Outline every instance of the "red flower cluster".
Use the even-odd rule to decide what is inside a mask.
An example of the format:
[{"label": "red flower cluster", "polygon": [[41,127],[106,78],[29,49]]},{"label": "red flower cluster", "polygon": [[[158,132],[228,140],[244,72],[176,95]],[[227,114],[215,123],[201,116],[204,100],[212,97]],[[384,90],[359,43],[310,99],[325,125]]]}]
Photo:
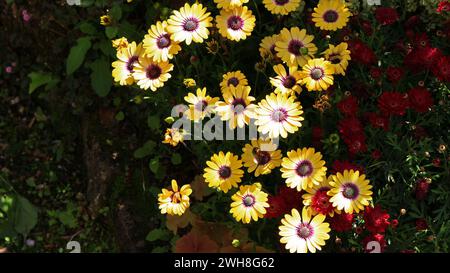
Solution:
[{"label": "red flower cluster", "polygon": [[346,170],[351,170],[358,171],[363,174],[364,170],[362,167],[345,160],[346,161],[335,160],[330,171],[332,174],[336,174],[338,172],[342,173]]},{"label": "red flower cluster", "polygon": [[377,58],[371,48],[360,40],[353,40],[348,43],[349,45],[349,49],[351,52],[352,61],[365,65],[370,65],[376,62]]},{"label": "red flower cluster", "polygon": [[450,10],[450,2],[448,1],[441,1],[438,5],[437,12],[440,13],[445,12],[449,12]]},{"label": "red flower cluster", "polygon": [[358,102],[356,98],[353,96],[351,95],[346,98],[340,101],[337,105],[338,108],[341,113],[345,116],[355,116],[358,110]]},{"label": "red flower cluster", "polygon": [[335,214],[334,217],[330,218],[330,225],[332,229],[338,232],[343,232],[351,230],[352,228],[354,216],[353,214],[342,213],[340,214]]},{"label": "red flower cluster", "polygon": [[417,200],[422,200],[426,199],[428,192],[429,188],[429,184],[426,179],[422,179],[416,182],[415,192],[415,196]]},{"label": "red flower cluster", "polygon": [[404,70],[402,68],[398,67],[388,67],[386,70],[386,72],[388,80],[394,84],[396,84],[400,81],[404,74]]},{"label": "red flower cluster", "polygon": [[379,251],[382,252],[385,250],[386,246],[385,236],[382,234],[371,234],[363,239],[363,244],[365,252],[374,253],[376,253],[377,248],[370,245],[369,246],[369,242],[374,242],[372,241],[378,242],[380,246]]},{"label": "red flower cluster", "polygon": [[322,189],[324,190],[319,189],[312,198],[311,206],[315,211],[324,215],[326,215],[331,212],[334,210],[332,203],[328,200],[330,200],[330,196],[327,193],[329,189]]},{"label": "red flower cluster", "polygon": [[389,214],[378,205],[377,205],[373,208],[367,206],[364,212],[364,217],[365,225],[366,229],[373,233],[383,233],[387,230],[386,229],[390,224],[389,220],[390,216]]},{"label": "red flower cluster", "polygon": [[375,11],[375,17],[379,24],[380,23],[382,25],[390,25],[394,23],[399,20],[399,16],[396,10],[396,9],[388,7],[378,7]]},{"label": "red flower cluster", "polygon": [[450,82],[450,56],[444,56],[440,58],[433,67],[432,70],[433,73],[440,81],[445,82]]},{"label": "red flower cluster", "polygon": [[418,87],[411,89],[408,93],[409,103],[410,107],[417,112],[422,113],[427,112],[433,104],[433,99],[430,92],[425,88],[423,87]]},{"label": "red flower cluster", "polygon": [[301,211],[301,208],[304,206],[300,200],[302,200],[301,196],[303,192],[299,192],[295,189],[290,188],[285,186],[279,187],[278,193],[274,196],[269,196],[268,201],[270,207],[266,209],[268,210],[264,217],[267,218],[278,218],[291,211],[292,208],[295,208]]},{"label": "red flower cluster", "polygon": [[398,92],[383,92],[381,96],[378,99],[378,105],[382,113],[388,116],[395,115],[400,115],[400,116],[404,115],[406,111],[409,107],[409,102],[407,94],[403,94]]}]

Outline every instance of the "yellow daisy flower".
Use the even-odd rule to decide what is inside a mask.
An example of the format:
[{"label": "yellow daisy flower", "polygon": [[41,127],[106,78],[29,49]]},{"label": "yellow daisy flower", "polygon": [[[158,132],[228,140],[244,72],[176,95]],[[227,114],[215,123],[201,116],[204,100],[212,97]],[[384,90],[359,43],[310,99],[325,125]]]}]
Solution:
[{"label": "yellow daisy flower", "polygon": [[276,88],[274,92],[289,95],[301,94],[302,89],[300,85],[301,81],[300,72],[296,66],[290,66],[287,72],[283,64],[279,64],[274,66],[273,65],[273,69],[277,75],[276,77],[270,77],[270,83]]},{"label": "yellow daisy flower", "polygon": [[348,49],[348,44],[344,42],[343,42],[336,46],[330,44],[328,49],[323,53],[325,55],[325,59],[329,61],[334,70],[334,73],[337,74],[345,75],[345,72],[351,59],[350,52]]},{"label": "yellow daisy flower", "polygon": [[312,43],[314,36],[312,35],[308,35],[305,29],[300,30],[298,27],[294,27],[289,30],[286,28],[282,29],[280,36],[280,41],[276,42],[275,50],[277,51],[277,56],[281,58],[285,62],[289,65],[295,65],[302,66],[306,64],[308,60],[312,59],[317,51],[317,47]]},{"label": "yellow daisy flower", "polygon": [[225,121],[229,121],[229,125],[231,129],[235,129],[237,127],[241,128],[248,124],[249,124],[251,118],[254,117],[254,110],[257,106],[251,103],[256,99],[249,95],[252,87],[246,86],[242,86],[234,87],[233,85],[228,88],[229,92],[223,93],[224,102],[220,101],[216,103],[216,112],[221,116],[221,120]]},{"label": "yellow daisy flower", "polygon": [[262,58],[273,57],[271,58],[277,57],[277,51],[275,50],[276,46],[276,41],[277,43],[280,39],[279,38],[279,34],[275,34],[273,35],[264,37],[261,42],[259,46],[260,46],[259,49],[260,55]]},{"label": "yellow daisy flower", "polygon": [[360,175],[359,171],[350,170],[345,170],[344,173],[338,173],[332,176],[330,183],[331,189],[327,194],[331,196],[330,201],[338,210],[343,210],[347,213],[359,212],[364,210],[364,207],[369,205],[369,201],[372,200],[372,191],[369,191],[372,187],[364,174]]},{"label": "yellow daisy flower", "polygon": [[180,190],[178,189],[178,185],[176,180],[171,180],[171,190],[166,189],[162,189],[162,193],[158,194],[159,209],[160,209],[162,214],[175,215],[181,216],[186,210],[190,205],[190,201],[189,196],[192,192],[191,186],[188,184],[182,186]]},{"label": "yellow daisy flower", "polygon": [[187,96],[183,97],[186,102],[190,103],[189,108],[186,112],[187,117],[191,120],[196,122],[203,119],[211,114],[214,110],[215,103],[220,99],[217,97],[212,98],[212,97],[206,95],[206,88],[198,88],[195,94],[189,92]]},{"label": "yellow daisy flower", "polygon": [[320,152],[316,152],[314,148],[304,148],[302,149],[292,150],[286,154],[288,155],[282,159],[282,166],[281,170],[283,178],[286,178],[286,183],[288,187],[297,189],[298,191],[305,190],[319,184],[325,179],[327,167],[325,167],[325,162],[322,158],[322,154]]},{"label": "yellow daisy flower", "polygon": [[218,155],[214,154],[211,158],[211,161],[207,161],[206,163],[208,167],[204,169],[204,174],[205,182],[208,182],[209,187],[216,188],[226,193],[233,187],[237,187],[240,182],[244,172],[241,168],[242,166],[242,161],[237,158],[239,157],[228,151],[225,155],[221,150]]},{"label": "yellow daisy flower", "polygon": [[250,36],[255,26],[256,19],[251,10],[250,10],[245,6],[228,10],[224,9],[220,10],[220,15],[216,16],[217,27],[221,35],[226,38],[236,41],[245,40],[247,36]]},{"label": "yellow daisy flower", "polygon": [[312,188],[306,188],[306,193],[302,195],[304,205],[308,210],[311,215],[316,215],[320,213],[326,215],[333,217],[335,212],[339,213],[341,212],[334,208],[329,200],[331,196],[328,196],[328,192],[331,188],[329,181],[331,175],[329,179],[323,179],[319,184],[315,184]]},{"label": "yellow daisy flower", "polygon": [[206,6],[204,9],[202,4],[198,4],[196,3],[191,6],[187,3],[178,11],[174,11],[174,14],[167,20],[168,24],[167,31],[172,34],[171,39],[177,42],[181,42],[184,41],[188,46],[193,41],[197,43],[202,43],[204,39],[208,39],[209,32],[208,27],[212,26],[211,22],[213,19],[207,11]]},{"label": "yellow daisy flower", "polygon": [[178,145],[179,143],[184,141],[184,137],[185,133],[181,128],[181,130],[177,128],[167,128],[164,137],[164,141],[163,139],[162,143],[169,144],[174,147]]},{"label": "yellow daisy flower", "polygon": [[266,213],[266,208],[270,206],[267,201],[268,201],[268,194],[262,191],[259,183],[254,183],[256,184],[240,186],[238,193],[237,191],[231,198],[235,202],[231,203],[231,207],[230,212],[237,221],[241,221],[245,224],[250,223],[251,220],[256,221],[260,218],[263,218]]},{"label": "yellow daisy flower", "polygon": [[318,91],[327,90],[333,83],[334,79],[333,75],[334,71],[333,67],[329,61],[325,61],[322,57],[318,59],[313,59],[309,60],[307,64],[303,66],[303,68],[300,74],[302,79],[301,83],[307,86],[308,91]]},{"label": "yellow daisy flower", "polygon": [[136,67],[133,76],[135,80],[140,88],[146,90],[149,88],[154,91],[163,86],[166,81],[172,76],[168,73],[173,70],[173,65],[167,62],[154,62],[152,58],[146,55],[141,55],[139,58],[139,63]]},{"label": "yellow daisy flower", "polygon": [[344,27],[347,23],[351,14],[346,6],[344,1],[330,0],[320,0],[318,4],[314,9],[314,13],[312,15],[312,20],[318,28],[323,29],[321,30],[335,31]]},{"label": "yellow daisy flower", "polygon": [[305,119],[301,116],[303,112],[300,102],[295,102],[293,96],[288,97],[287,95],[271,93],[264,99],[260,102],[255,110],[256,114],[256,119],[255,123],[258,127],[258,131],[264,134],[269,134],[269,138],[277,138],[280,136],[285,139],[288,133],[294,133],[302,126],[301,122]]},{"label": "yellow daisy flower", "polygon": [[143,45],[145,52],[148,56],[153,58],[154,61],[158,62],[163,61],[167,61],[173,58],[181,49],[180,45],[176,42],[172,41],[170,35],[166,30],[168,25],[166,21],[161,22],[159,21],[154,25],[149,28],[148,33],[144,36]]},{"label": "yellow daisy flower", "polygon": [[246,3],[248,3],[249,0],[214,0],[214,1],[219,9],[231,9],[239,7]]},{"label": "yellow daisy flower", "polygon": [[262,138],[257,140],[252,140],[250,144],[246,144],[243,149],[242,160],[244,162],[244,166],[248,168],[247,171],[250,173],[254,171],[255,173],[255,177],[271,173],[272,169],[281,166],[281,150],[277,150],[273,149],[273,145],[274,145],[270,139],[263,140]]},{"label": "yellow daisy flower", "polygon": [[143,52],[143,49],[141,44],[138,45],[134,42],[128,44],[126,48],[118,48],[117,52],[117,56],[118,60],[112,63],[113,68],[112,75],[115,81],[122,85],[132,85],[134,82],[133,73],[139,60],[139,56],[141,56]]},{"label": "yellow daisy flower", "polygon": [[129,44],[127,39],[128,38],[122,37],[114,40],[112,40],[112,46],[117,49],[115,50],[120,50],[128,47]]},{"label": "yellow daisy flower", "polygon": [[248,82],[245,75],[239,70],[237,71],[229,72],[223,75],[223,79],[220,85],[222,93],[224,93],[228,92],[229,87],[232,86],[236,87],[241,86],[247,86]]},{"label": "yellow daisy flower", "polygon": [[111,25],[112,21],[112,20],[111,16],[107,15],[104,15],[100,17],[100,24],[104,26],[108,26]]},{"label": "yellow daisy flower", "polygon": [[331,230],[328,223],[324,222],[325,218],[325,215],[320,214],[313,217],[309,214],[307,209],[303,207],[302,216],[296,209],[292,209],[291,214],[285,214],[283,219],[281,221],[282,226],[279,226],[279,234],[281,237],[280,242],[287,245],[284,247],[291,252],[304,253],[310,252],[314,254],[317,250],[321,250],[321,247],[325,245],[325,241],[330,238],[329,234]]},{"label": "yellow daisy flower", "polygon": [[294,11],[300,6],[301,0],[263,0],[263,2],[265,6],[272,14],[285,15],[289,14],[290,12]]}]

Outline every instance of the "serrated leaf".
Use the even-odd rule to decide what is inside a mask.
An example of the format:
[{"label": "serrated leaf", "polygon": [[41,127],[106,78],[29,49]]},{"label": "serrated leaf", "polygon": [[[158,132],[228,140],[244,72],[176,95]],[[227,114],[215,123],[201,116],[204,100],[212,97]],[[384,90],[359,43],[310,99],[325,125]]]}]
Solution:
[{"label": "serrated leaf", "polygon": [[92,71],[91,76],[91,84],[94,90],[100,97],[104,97],[108,95],[112,86],[112,76],[109,63],[103,59],[97,59],[91,66]]},{"label": "serrated leaf", "polygon": [[91,47],[91,42],[89,37],[82,37],[77,40],[77,44],[71,48],[71,49],[67,58],[66,69],[67,76],[72,74],[81,66],[84,61],[86,54]]}]

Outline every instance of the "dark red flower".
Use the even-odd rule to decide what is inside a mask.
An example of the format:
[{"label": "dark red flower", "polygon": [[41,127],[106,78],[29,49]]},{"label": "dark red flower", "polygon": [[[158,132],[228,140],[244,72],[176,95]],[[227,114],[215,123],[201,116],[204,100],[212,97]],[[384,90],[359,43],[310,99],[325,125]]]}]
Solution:
[{"label": "dark red flower", "polygon": [[404,27],[408,29],[409,29],[413,28],[419,24],[421,20],[420,21],[420,16],[416,15],[412,15],[414,16],[409,17],[404,24]]},{"label": "dark red flower", "polygon": [[391,222],[391,227],[394,229],[398,226],[399,222],[397,219],[393,219]]},{"label": "dark red flower", "polygon": [[422,113],[427,112],[433,104],[433,99],[430,92],[427,89],[423,87],[418,87],[411,89],[408,93],[409,103],[411,108],[417,112]]},{"label": "dark red flower", "polygon": [[381,128],[386,131],[390,130],[389,129],[389,119],[386,117],[382,115],[376,113],[370,112],[372,113],[367,113],[367,116],[371,125],[375,128]]},{"label": "dark red flower", "polygon": [[415,195],[417,200],[424,200],[427,196],[429,188],[429,184],[426,179],[422,179],[416,182],[415,192]]},{"label": "dark red flower", "polygon": [[359,119],[355,117],[348,117],[339,121],[338,126],[338,128],[339,132],[344,139],[344,140],[347,139],[351,138],[356,134],[361,134],[365,133],[363,131],[364,129]]},{"label": "dark red flower", "polygon": [[373,159],[377,160],[381,158],[382,154],[380,150],[376,149],[372,151],[371,155]]},{"label": "dark red flower", "polygon": [[402,68],[398,67],[388,67],[386,70],[386,74],[389,81],[395,84],[399,82],[403,76],[404,74],[404,72]]},{"label": "dark red flower", "polygon": [[433,73],[440,81],[445,82],[450,82],[450,56],[444,56],[440,58],[432,68]]},{"label": "dark red flower", "polygon": [[409,106],[409,102],[406,94],[398,93],[400,92],[383,92],[381,96],[378,99],[378,106],[383,114],[388,115],[400,115],[400,116],[404,115]]},{"label": "dark red flower", "polygon": [[340,101],[337,105],[338,108],[341,113],[346,116],[355,116],[358,110],[358,102],[356,98],[357,97],[351,96],[351,95]]},{"label": "dark red flower", "polygon": [[343,213],[339,214],[336,213],[329,221],[330,221],[330,225],[332,230],[339,232],[345,232],[351,230],[352,228],[353,221],[354,215],[352,214]]},{"label": "dark red flower", "polygon": [[370,207],[369,206],[365,208],[364,214],[364,218],[365,224],[366,229],[373,233],[384,233],[386,229],[390,224],[389,220],[390,216],[389,214],[378,205],[377,204],[374,208]]},{"label": "dark red flower", "polygon": [[350,42],[349,43],[349,50],[351,51],[352,61],[354,61],[360,63],[364,65],[369,65],[374,63],[378,60],[377,59],[372,49],[367,45],[361,41],[359,40],[354,40]]},{"label": "dark red flower", "polygon": [[282,196],[269,196],[268,201],[268,202],[270,206],[265,210],[267,211],[264,217],[269,219],[274,218],[278,218],[282,216],[289,211],[289,210],[286,205]]},{"label": "dark red flower", "polygon": [[426,33],[416,33],[413,38],[412,41],[412,46],[415,48],[429,48],[430,43],[429,40],[429,39]]},{"label": "dark red flower", "polygon": [[362,29],[366,35],[371,36],[373,33],[373,29],[370,21],[361,19],[360,21],[359,19],[360,24]]},{"label": "dark red flower", "polygon": [[450,10],[450,2],[448,1],[441,1],[438,5],[437,12],[440,13],[445,12],[449,12]]},{"label": "dark red flower", "polygon": [[[383,234],[371,234],[363,239],[363,244],[365,252],[373,253],[377,253],[378,250],[380,251],[378,253],[383,252],[386,248],[387,245]],[[369,244],[371,242],[376,242],[379,244],[378,247],[374,244],[373,243]]]},{"label": "dark red flower", "polygon": [[417,73],[427,69],[431,69],[435,68],[438,62],[442,56],[442,52],[438,48],[424,47],[419,47],[414,49],[405,56],[404,63],[412,73]]},{"label": "dark red flower", "polygon": [[299,210],[303,207],[302,198],[303,197],[301,197],[303,193],[298,191],[297,190],[283,185],[283,186],[279,188],[279,190],[278,195],[283,198],[283,199],[288,210],[290,212],[292,208],[296,208]]},{"label": "dark red flower", "polygon": [[415,223],[416,225],[416,230],[418,231],[422,231],[428,229],[428,224],[426,220],[427,219],[419,218],[421,219],[417,219]]},{"label": "dark red flower", "polygon": [[366,140],[365,135],[363,134],[356,134],[358,135],[354,135],[350,138],[344,138],[344,142],[345,142],[348,148],[349,153],[352,155],[354,155],[365,152],[367,151]]},{"label": "dark red flower", "polygon": [[432,160],[432,162],[433,166],[438,167],[440,167],[441,163],[441,160],[438,158],[436,158]]},{"label": "dark red flower", "polygon": [[320,148],[322,145],[323,134],[323,130],[322,128],[318,126],[314,126],[312,129],[312,142],[314,147]]},{"label": "dark red flower", "polygon": [[352,163],[346,160],[345,161],[335,160],[331,168],[331,172],[332,174],[336,174],[338,172],[342,173],[346,170],[351,170],[358,171],[363,174],[364,170],[362,167]]},{"label": "dark red flower", "polygon": [[421,126],[416,125],[413,131],[413,136],[418,140],[419,140],[428,136],[427,130]]},{"label": "dark red flower", "polygon": [[328,200],[330,200],[330,195],[329,197],[327,193],[329,189],[330,188],[322,188],[324,189],[319,189],[314,195],[312,198],[311,202],[311,206],[315,211],[324,215],[326,215],[334,210],[332,203]]},{"label": "dark red flower", "polygon": [[375,17],[379,24],[380,23],[382,25],[390,25],[398,21],[399,17],[398,13],[397,13],[396,9],[388,7],[378,7],[375,11]]},{"label": "dark red flower", "polygon": [[377,67],[372,67],[370,70],[370,74],[373,79],[377,79],[381,78],[381,77],[383,74],[383,72],[381,68]]}]

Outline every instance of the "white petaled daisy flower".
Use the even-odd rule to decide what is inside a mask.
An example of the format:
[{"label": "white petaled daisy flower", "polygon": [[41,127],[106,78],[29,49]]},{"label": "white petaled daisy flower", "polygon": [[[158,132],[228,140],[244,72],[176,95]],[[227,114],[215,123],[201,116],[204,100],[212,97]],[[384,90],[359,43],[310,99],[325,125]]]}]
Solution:
[{"label": "white petaled daisy flower", "polygon": [[208,27],[212,26],[212,18],[206,8],[204,8],[202,4],[194,4],[191,6],[187,3],[178,11],[174,11],[174,15],[173,15],[167,20],[168,24],[167,31],[172,34],[171,38],[176,42],[180,42],[184,41],[188,46],[193,41],[197,43],[202,43],[204,39],[207,39],[209,35]]},{"label": "white petaled daisy flower", "polygon": [[243,6],[228,10],[223,9],[220,11],[220,15],[216,16],[217,25],[219,32],[222,36],[231,40],[238,41],[246,39],[246,37],[250,35],[254,28],[256,19],[252,12],[245,6]]},{"label": "white petaled daisy flower", "polygon": [[170,35],[166,30],[167,26],[167,21],[159,22],[151,26],[144,38],[143,42],[143,46],[145,50],[146,54],[153,58],[154,61],[167,61],[173,58],[174,55],[178,53],[181,49],[180,45],[176,42],[172,41]]},{"label": "white petaled daisy flower", "polygon": [[301,81],[301,77],[300,72],[296,66],[290,66],[287,72],[283,64],[279,64],[274,66],[273,65],[273,69],[277,75],[276,77],[270,77],[270,83],[277,88],[273,91],[276,93],[280,93],[288,95],[292,95],[299,94],[302,90],[300,85]]},{"label": "white petaled daisy flower", "polygon": [[173,65],[167,62],[154,62],[152,58],[142,54],[139,58],[139,63],[136,67],[133,76],[137,83],[140,88],[146,90],[150,88],[152,91],[156,91],[160,87],[164,86],[164,82],[165,82],[172,76],[168,73],[173,70]]},{"label": "white petaled daisy flower", "polygon": [[293,150],[287,153],[287,157],[282,158],[282,166],[281,170],[283,178],[286,178],[286,183],[288,187],[295,188],[299,191],[313,187],[313,185],[317,185],[325,179],[326,171],[325,162],[322,158],[322,154],[319,152],[315,152],[315,148],[305,148],[301,149]]},{"label": "white petaled daisy flower", "polygon": [[118,60],[112,63],[113,68],[112,75],[115,81],[122,85],[132,85],[134,82],[133,74],[135,68],[139,61],[139,57],[143,52],[142,44],[136,45],[136,42],[126,43],[126,47],[117,49],[117,56]]},{"label": "white petaled daisy flower", "polygon": [[268,194],[262,191],[260,183],[255,183],[251,185],[240,186],[239,191],[235,193],[232,197],[233,202],[231,206],[230,212],[237,221],[241,221],[245,224],[249,223],[252,221],[256,221],[261,218],[267,213],[265,208],[269,207],[268,200]]},{"label": "white petaled daisy flower", "polygon": [[216,103],[216,107],[215,111],[220,115],[221,119],[225,121],[229,121],[229,125],[231,129],[235,129],[237,127],[241,128],[250,123],[250,119],[254,117],[254,110],[257,106],[251,103],[256,99],[249,95],[251,90],[250,86],[241,86],[235,87],[231,85],[228,92],[223,93],[224,102],[220,101]]},{"label": "white petaled daisy flower", "polygon": [[295,102],[293,96],[288,97],[287,95],[271,93],[264,99],[260,102],[255,110],[256,114],[256,119],[255,123],[258,127],[258,131],[264,134],[268,134],[270,138],[278,138],[280,135],[283,139],[287,137],[288,133],[294,133],[302,126],[301,122],[305,119],[301,116],[303,112],[300,102]]},{"label": "white petaled daisy flower", "polygon": [[302,211],[302,216],[296,209],[292,209],[291,214],[285,214],[279,227],[279,234],[281,237],[280,242],[287,245],[284,247],[292,253],[296,252],[299,253],[305,253],[309,252],[314,253],[318,250],[321,250],[321,247],[325,245],[325,241],[330,238],[329,233],[331,230],[328,223],[324,222],[325,218],[325,215],[319,214],[313,217],[309,214],[308,210],[304,207]]}]

